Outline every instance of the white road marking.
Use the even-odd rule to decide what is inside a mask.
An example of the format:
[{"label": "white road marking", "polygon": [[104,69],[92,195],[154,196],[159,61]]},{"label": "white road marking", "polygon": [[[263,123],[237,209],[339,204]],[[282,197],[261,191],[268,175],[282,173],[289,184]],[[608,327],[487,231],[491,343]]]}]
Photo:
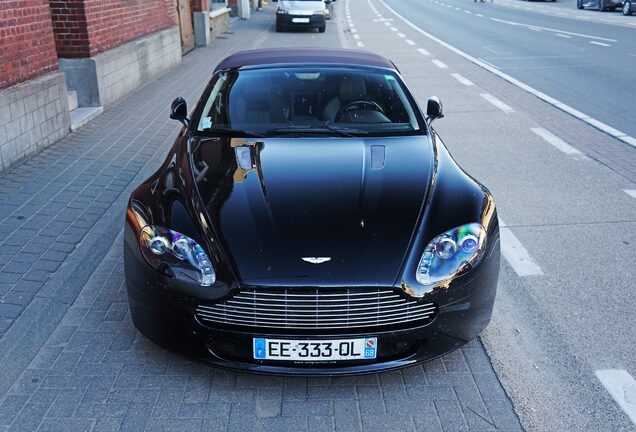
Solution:
[{"label": "white road marking", "polygon": [[416,31],[442,46],[501,78],[532,95],[579,119],[600,130],[599,126],[603,125],[617,132],[610,135],[618,139],[631,146],[636,148],[636,138],[613,128],[579,111],[568,105],[501,71],[495,66],[490,64],[482,59],[478,59],[425,31],[401,15],[393,9],[383,0],[379,0],[384,6],[398,18]]},{"label": "white road marking", "polygon": [[438,67],[442,69],[445,69],[449,67],[444,63],[436,59],[431,60],[433,64],[434,64]]},{"label": "white road marking", "polygon": [[531,25],[526,24],[512,21],[504,20],[496,18],[489,18],[492,20],[498,22],[509,24],[515,26],[520,26],[532,29],[536,29],[550,31],[557,33],[566,34],[590,39],[601,40],[611,42],[617,42],[617,40],[600,37],[584,34],[565,31],[551,28]]},{"label": "white road marking", "polygon": [[566,154],[571,155],[581,154],[581,152],[567,143],[563,140],[551,132],[543,128],[539,127],[535,127],[530,130],[542,138],[547,142],[562,152]]},{"label": "white road marking", "polygon": [[627,189],[622,190],[627,193],[629,195],[634,198],[636,198],[636,189],[631,189],[633,190]]},{"label": "white road marking", "polygon": [[480,96],[502,111],[507,114],[515,111],[513,108],[506,104],[502,101],[494,96],[488,93],[481,93]]},{"label": "white road marking", "polygon": [[395,32],[399,31],[398,30],[398,29],[392,26],[393,27],[390,27],[391,30]]},{"label": "white road marking", "polygon": [[482,58],[479,58],[479,62],[480,61],[489,66],[492,68],[499,70],[500,68],[494,64],[489,62]]},{"label": "white road marking", "polygon": [[478,13],[478,14],[475,15],[478,17],[483,17],[483,15]]},{"label": "white road marking", "polygon": [[353,33],[357,33],[357,29],[354,27],[350,27],[350,32]]},{"label": "white road marking", "polygon": [[406,35],[402,33],[398,33],[397,36],[401,38],[405,38],[406,36]]},{"label": "white road marking", "polygon": [[559,33],[556,33],[555,36],[563,38],[571,38],[571,36]]},{"label": "white road marking", "polygon": [[528,252],[523,245],[500,218],[500,221],[501,252],[508,263],[519,276],[528,276],[543,275],[541,268],[533,261]]},{"label": "white road marking", "polygon": [[412,46],[416,45],[417,44],[413,41],[409,39],[408,38],[405,42],[408,44]]},{"label": "white road marking", "polygon": [[429,56],[430,54],[430,52],[423,48],[419,48],[418,51],[421,54],[425,56]]},{"label": "white road marking", "polygon": [[605,43],[603,43],[595,41],[589,41],[590,44],[592,44],[605,47],[609,47],[612,45]]},{"label": "white road marking", "polygon": [[361,48],[363,48],[365,46],[363,42],[359,41],[357,41],[357,46]]},{"label": "white road marking", "polygon": [[632,376],[626,371],[621,369],[606,369],[604,370],[596,370],[595,374],[605,388],[623,411],[636,426],[636,382]]},{"label": "white road marking", "polygon": [[474,14],[472,12],[468,10],[464,10],[465,13],[470,14]]},{"label": "white road marking", "polygon": [[461,75],[457,73],[455,73],[450,75],[462,84],[466,86],[472,86],[475,84],[474,83]]},{"label": "white road marking", "polygon": [[390,26],[391,24],[391,23],[387,21],[388,22],[383,23],[387,26]]},{"label": "white road marking", "polygon": [[357,34],[353,34],[353,38],[357,40],[358,39],[360,39],[360,36]]}]

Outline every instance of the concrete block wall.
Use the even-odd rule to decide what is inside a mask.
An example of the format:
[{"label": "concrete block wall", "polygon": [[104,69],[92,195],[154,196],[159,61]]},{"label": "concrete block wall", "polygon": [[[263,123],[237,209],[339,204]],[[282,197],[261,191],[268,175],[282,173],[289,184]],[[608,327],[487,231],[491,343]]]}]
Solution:
[{"label": "concrete block wall", "polygon": [[65,78],[61,72],[55,71],[25,82],[0,90],[0,173],[4,170],[32,154],[48,146],[69,133],[70,123]]},{"label": "concrete block wall", "polygon": [[172,26],[92,57],[77,59],[59,59],[60,69],[65,72],[68,89],[77,90],[80,106],[107,106],[120,99],[144,84],[162,74],[170,68],[181,62],[181,53],[180,36],[178,27]]},{"label": "concrete block wall", "polygon": [[102,106],[106,106],[123,97],[147,82],[162,74],[169,69],[179,64],[182,60],[180,36],[178,28],[174,26],[168,29],[163,30],[131,43],[129,43],[94,57],[96,67],[99,90]]},{"label": "concrete block wall", "polygon": [[211,38],[216,38],[229,29],[230,25],[230,9],[223,9],[225,10],[216,11],[211,14],[210,23]]}]

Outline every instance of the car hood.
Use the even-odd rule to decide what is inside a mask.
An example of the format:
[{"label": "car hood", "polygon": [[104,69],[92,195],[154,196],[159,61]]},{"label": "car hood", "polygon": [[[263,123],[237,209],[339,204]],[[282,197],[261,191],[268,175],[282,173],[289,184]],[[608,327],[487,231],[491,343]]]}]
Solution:
[{"label": "car hood", "polygon": [[[393,285],[397,278],[425,201],[432,169],[432,147],[425,136],[363,139],[353,138],[289,138],[254,140],[222,139],[192,139],[191,152],[198,193],[206,210],[206,219],[241,285],[274,286],[334,286]],[[313,258],[330,258],[326,262],[318,264],[309,262]]]},{"label": "car hood", "polygon": [[325,5],[322,0],[312,1],[290,1],[284,0],[279,2],[279,8],[284,10],[299,11],[311,11],[324,9]]}]

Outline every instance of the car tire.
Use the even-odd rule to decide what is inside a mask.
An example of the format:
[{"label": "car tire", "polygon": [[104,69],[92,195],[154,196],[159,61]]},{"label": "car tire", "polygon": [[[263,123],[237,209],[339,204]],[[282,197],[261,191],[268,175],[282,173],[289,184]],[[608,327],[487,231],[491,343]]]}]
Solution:
[{"label": "car tire", "polygon": [[283,30],[282,26],[281,26],[277,24],[276,27],[276,32],[281,33],[279,32],[283,32]]},{"label": "car tire", "polygon": [[622,11],[623,15],[628,16],[633,14],[631,7],[631,1],[627,0],[623,2]]},{"label": "car tire", "polygon": [[608,11],[608,9],[605,3],[605,0],[598,0],[598,11],[602,11],[603,12]]},{"label": "car tire", "polygon": [[324,33],[326,30],[326,25],[324,25],[318,28],[318,29],[320,33]]},{"label": "car tire", "polygon": [[577,5],[576,3],[577,9],[584,9],[584,7],[582,3],[582,0],[577,0]]}]

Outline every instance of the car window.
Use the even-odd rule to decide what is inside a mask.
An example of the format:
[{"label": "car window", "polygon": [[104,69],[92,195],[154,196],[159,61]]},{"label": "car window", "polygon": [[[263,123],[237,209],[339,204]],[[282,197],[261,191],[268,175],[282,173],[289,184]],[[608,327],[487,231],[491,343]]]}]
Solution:
[{"label": "car window", "polygon": [[336,67],[298,67],[225,71],[219,73],[210,90],[196,122],[197,132],[241,131],[263,136],[328,134],[326,135],[362,135],[366,136],[391,135],[408,135],[424,133],[421,117],[414,103],[397,74],[389,70]]}]

